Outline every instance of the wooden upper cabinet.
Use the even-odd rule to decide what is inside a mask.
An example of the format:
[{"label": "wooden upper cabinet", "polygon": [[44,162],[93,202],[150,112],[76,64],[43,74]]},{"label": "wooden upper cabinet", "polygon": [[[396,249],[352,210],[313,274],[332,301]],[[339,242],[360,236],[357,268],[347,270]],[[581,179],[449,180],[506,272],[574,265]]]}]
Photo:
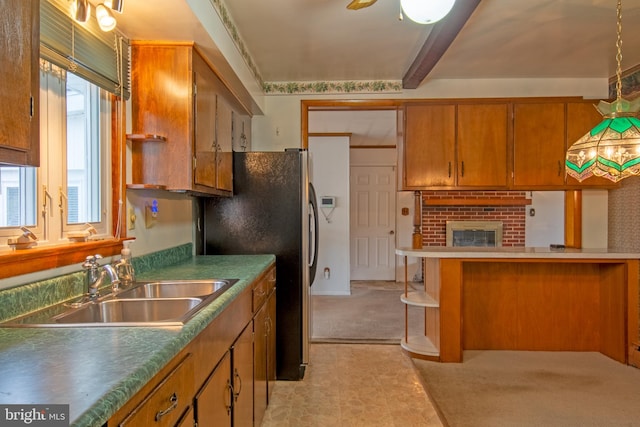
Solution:
[{"label": "wooden upper cabinet", "polygon": [[456,160],[455,153],[456,131],[456,105],[410,105],[405,107],[405,128],[403,158],[403,189],[418,189],[428,187],[451,187],[455,185],[455,170]]},{"label": "wooden upper cabinet", "polygon": [[192,43],[165,43],[132,42],[132,130],[135,135],[155,134],[165,137],[167,141],[132,142],[132,182],[135,186],[153,185],[175,191],[184,191],[197,194],[230,196],[232,192],[232,107],[239,107],[233,96]]},{"label": "wooden upper cabinet", "polygon": [[232,184],[233,164],[233,121],[234,117],[231,106],[224,98],[218,96],[217,103],[217,143],[216,150],[217,188],[229,191],[233,190]]},{"label": "wooden upper cabinet", "polygon": [[480,104],[452,104],[408,105],[405,110],[406,114],[403,157],[403,189],[408,190],[430,188],[450,188],[473,187],[502,188],[507,186],[508,104],[504,103]]},{"label": "wooden upper cabinet", "polygon": [[504,103],[494,104],[458,104],[457,119],[457,140],[458,166],[457,183],[458,187],[484,187],[489,188],[506,187],[508,183],[507,161],[508,145],[508,131],[509,125],[508,104]]},{"label": "wooden upper cabinet", "polygon": [[602,117],[594,107],[594,103],[573,98],[512,98],[508,99],[478,99],[450,100],[448,104],[426,100],[419,104],[408,102],[400,113],[404,115],[404,134],[400,141],[399,167],[402,171],[402,190],[475,189],[559,190],[589,188],[615,188],[616,184],[599,177],[590,177],[581,183],[565,175],[565,163],[566,149],[601,121]]},{"label": "wooden upper cabinet", "polygon": [[39,166],[39,7],[39,2],[34,0],[3,0],[2,5],[2,16],[0,16],[0,39],[4,45],[0,52],[0,69],[4,80],[0,88],[0,164]]},{"label": "wooden upper cabinet", "polygon": [[[566,145],[567,149],[574,143],[602,121],[603,117],[595,107],[599,101],[597,100],[583,102],[568,102],[566,108],[567,108]],[[566,184],[571,187],[592,188],[613,188],[619,185],[605,178],[593,176],[581,182],[571,177],[566,176]]]},{"label": "wooden upper cabinet", "polygon": [[563,186],[565,178],[564,161],[566,152],[565,145],[565,102],[555,102],[551,103],[514,103],[513,140],[514,172],[513,181],[514,187]]},{"label": "wooden upper cabinet", "polygon": [[194,158],[194,184],[215,188],[217,180],[216,155],[217,150],[216,131],[217,97],[212,77],[213,73],[203,60],[195,55],[194,60],[194,78],[195,84],[194,88],[195,98],[194,107],[195,111]]}]

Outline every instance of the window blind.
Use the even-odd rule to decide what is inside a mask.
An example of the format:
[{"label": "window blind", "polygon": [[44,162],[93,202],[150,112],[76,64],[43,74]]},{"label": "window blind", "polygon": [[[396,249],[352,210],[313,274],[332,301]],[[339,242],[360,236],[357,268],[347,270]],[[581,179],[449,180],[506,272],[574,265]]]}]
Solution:
[{"label": "window blind", "polygon": [[130,93],[129,50],[129,40],[115,30],[109,32],[101,31],[93,14],[87,23],[77,23],[71,16],[69,8],[70,2],[66,0],[41,0],[40,5],[40,56],[49,61],[80,76],[85,79],[114,94],[128,100]]}]

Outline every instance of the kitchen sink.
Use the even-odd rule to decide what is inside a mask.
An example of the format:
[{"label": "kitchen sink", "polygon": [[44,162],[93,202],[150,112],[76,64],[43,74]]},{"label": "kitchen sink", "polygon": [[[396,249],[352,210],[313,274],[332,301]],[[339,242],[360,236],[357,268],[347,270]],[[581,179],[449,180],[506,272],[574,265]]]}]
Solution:
[{"label": "kitchen sink", "polygon": [[85,296],[80,304],[76,301],[63,303],[0,324],[0,327],[94,327],[117,326],[142,326],[153,327],[182,326],[201,310],[215,300],[239,280],[237,279],[215,279],[211,280],[162,280],[143,282],[136,282],[130,287],[115,294],[108,294],[95,301],[88,302]]},{"label": "kitchen sink", "polygon": [[122,291],[117,294],[117,298],[166,298],[205,297],[214,294],[223,292],[234,283],[238,280],[199,280],[195,281],[183,280],[146,282],[136,283],[132,288]]},{"label": "kitchen sink", "polygon": [[203,303],[203,299],[199,298],[143,298],[139,299],[112,299],[88,304],[78,309],[60,315],[53,318],[56,323],[63,324],[109,324],[118,323],[124,325],[148,324],[148,325],[173,323],[182,324]]}]

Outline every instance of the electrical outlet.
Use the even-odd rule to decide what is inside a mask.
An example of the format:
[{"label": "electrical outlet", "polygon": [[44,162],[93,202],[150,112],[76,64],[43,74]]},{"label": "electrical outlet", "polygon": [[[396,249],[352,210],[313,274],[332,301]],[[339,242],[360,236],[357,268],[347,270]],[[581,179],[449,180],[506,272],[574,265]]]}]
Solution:
[{"label": "electrical outlet", "polygon": [[127,219],[128,225],[128,229],[130,230],[134,230],[135,228],[135,224],[136,218],[135,209],[133,208],[129,208],[129,214]]}]

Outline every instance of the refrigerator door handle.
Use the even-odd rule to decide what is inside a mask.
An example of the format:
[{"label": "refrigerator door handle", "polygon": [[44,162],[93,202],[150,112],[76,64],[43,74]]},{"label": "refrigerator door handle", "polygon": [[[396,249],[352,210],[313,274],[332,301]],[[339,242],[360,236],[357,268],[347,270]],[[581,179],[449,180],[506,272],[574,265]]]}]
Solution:
[{"label": "refrigerator door handle", "polygon": [[318,217],[318,212],[316,194],[313,185],[309,182],[308,188],[309,192],[309,246],[310,244],[309,253],[309,287],[313,284],[316,272],[319,240],[318,235],[319,228]]}]

